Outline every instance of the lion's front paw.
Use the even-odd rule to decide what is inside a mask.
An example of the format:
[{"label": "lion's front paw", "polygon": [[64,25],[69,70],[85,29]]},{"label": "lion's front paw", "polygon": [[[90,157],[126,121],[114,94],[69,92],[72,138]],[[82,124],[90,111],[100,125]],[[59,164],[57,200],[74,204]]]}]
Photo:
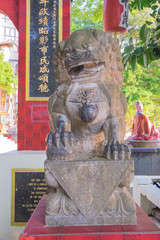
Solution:
[{"label": "lion's front paw", "polygon": [[118,141],[114,141],[109,143],[105,146],[104,153],[104,154],[107,160],[129,160],[130,158],[131,152],[129,148],[126,144],[120,143]]},{"label": "lion's front paw", "polygon": [[56,131],[53,132],[55,133],[51,133],[51,131],[48,135],[47,148],[46,154],[47,152],[47,158],[48,160],[61,159],[59,160],[67,159],[71,158],[72,154],[72,146],[73,136],[72,132],[69,132],[56,130]]}]

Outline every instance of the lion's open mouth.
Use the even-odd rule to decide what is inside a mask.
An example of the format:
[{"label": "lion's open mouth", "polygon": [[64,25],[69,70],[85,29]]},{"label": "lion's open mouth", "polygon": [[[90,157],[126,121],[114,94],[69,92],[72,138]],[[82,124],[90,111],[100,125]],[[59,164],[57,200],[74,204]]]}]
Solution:
[{"label": "lion's open mouth", "polygon": [[78,65],[72,66],[68,69],[68,73],[72,79],[78,79],[83,78],[94,77],[100,74],[104,71],[105,63],[106,62],[102,62],[97,61],[93,62],[88,62],[82,63]]}]

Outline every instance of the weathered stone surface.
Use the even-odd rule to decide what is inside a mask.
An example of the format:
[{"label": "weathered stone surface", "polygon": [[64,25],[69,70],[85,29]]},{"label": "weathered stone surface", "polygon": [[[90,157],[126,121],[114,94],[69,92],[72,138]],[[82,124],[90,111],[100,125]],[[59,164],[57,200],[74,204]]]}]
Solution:
[{"label": "weathered stone surface", "polygon": [[135,205],[128,191],[131,182],[133,178],[133,163],[130,159],[130,149],[124,144],[125,120],[125,115],[127,106],[125,97],[122,93],[120,88],[123,81],[121,55],[117,42],[111,35],[100,30],[89,30],[85,29],[74,32],[66,40],[59,43],[56,49],[53,62],[58,86],[57,91],[49,98],[48,108],[50,120],[50,132],[47,139],[47,160],[45,163],[45,176],[50,192],[47,200],[46,211],[46,224],[50,226],[73,225],[110,224],[136,224]]},{"label": "weathered stone surface", "polygon": [[[92,158],[94,159],[87,160],[57,161],[45,161],[45,169],[47,173],[46,179],[51,186],[56,180],[58,188],[56,189],[56,193],[51,193],[49,197],[47,210],[48,214],[46,217],[46,223],[52,226],[56,224],[61,225],[66,225],[104,224],[123,224],[129,222],[133,224],[135,223],[135,205],[128,192],[126,186],[129,186],[133,178],[133,161],[107,161],[102,158]],[[50,179],[48,176],[50,172]],[[66,216],[70,214],[70,217]],[[55,209],[56,204],[57,208]]]},{"label": "weathered stone surface", "polygon": [[46,215],[45,220],[47,225],[51,227],[58,226],[79,226],[98,225],[132,225],[136,224],[136,215],[134,214],[130,214],[129,216],[125,216],[125,217],[118,215],[120,216],[108,216],[106,217],[100,216],[96,219],[89,223],[83,215],[75,216],[53,216]]},{"label": "weathered stone surface", "polygon": [[[127,146],[123,143],[125,128],[125,115],[127,107],[126,99],[120,88],[123,81],[121,55],[117,42],[111,35],[100,30],[93,30],[83,29],[75,32],[66,38],[66,40],[59,43],[55,52],[54,59],[54,69],[58,86],[57,91],[49,98],[48,108],[50,119],[50,126],[52,137],[51,141],[47,147],[47,159],[70,159],[75,157],[74,154],[104,154],[107,159],[129,159],[130,152]],[[72,148],[68,136],[71,131],[73,134]],[[58,123],[65,122],[63,127]]]}]

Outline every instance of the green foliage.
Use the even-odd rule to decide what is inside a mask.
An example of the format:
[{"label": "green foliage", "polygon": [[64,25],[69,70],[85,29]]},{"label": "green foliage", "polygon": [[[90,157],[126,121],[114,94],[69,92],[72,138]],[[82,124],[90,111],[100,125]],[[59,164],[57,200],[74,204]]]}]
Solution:
[{"label": "green foliage", "polygon": [[[129,0],[129,24],[128,31],[124,34],[118,36],[122,49],[124,49],[123,54],[123,62],[126,69],[130,64],[133,70],[136,70],[137,63],[142,66],[148,67],[151,62],[160,58],[160,0]],[[71,25],[71,32],[79,29],[86,28],[93,28],[104,29],[103,24],[103,0],[77,0],[72,2]]]},{"label": "green foliage", "polygon": [[[132,0],[131,2],[130,0],[130,5],[131,9],[136,9],[141,10],[147,7],[148,8],[152,8],[152,6],[154,10],[155,7],[153,7],[153,4],[156,4],[157,0]],[[160,2],[159,0],[158,2]]]},{"label": "green foliage", "polygon": [[91,29],[104,29],[103,24],[102,16],[103,8],[103,0],[81,0],[77,0],[72,2],[71,15],[71,32],[73,32],[77,30],[85,28]]},{"label": "green foliage", "polygon": [[13,69],[10,63],[3,61],[4,57],[3,53],[0,53],[0,88],[5,91],[5,92],[8,96],[10,93],[14,93],[16,89],[12,86],[18,85],[18,81],[16,76],[14,74]]},{"label": "green foliage", "polygon": [[92,20],[86,18],[86,19],[76,18],[76,20],[75,18],[73,22],[72,20],[72,26],[71,31],[73,32],[80,29],[103,29],[103,22],[101,21],[97,22],[93,22]]},{"label": "green foliage", "polygon": [[[123,53],[123,58],[122,60],[126,70],[130,64],[132,66],[132,70],[136,70],[136,66],[137,62],[140,66],[147,67],[152,63],[150,62],[160,59],[160,4],[155,0],[150,1],[146,0],[141,1],[137,0],[134,0],[130,3],[131,7],[130,9],[132,17],[130,19],[131,20],[130,25],[130,29],[124,38],[123,41],[125,41],[125,45]],[[135,30],[134,28],[132,33],[132,29],[134,23],[135,24],[135,20],[136,18],[135,13],[142,18],[139,24],[140,25],[135,25]],[[140,11],[134,9],[138,8]],[[132,18],[134,15],[134,22]],[[145,8],[147,7],[151,9],[149,9]],[[131,34],[130,38],[129,35],[129,34]],[[132,41],[129,40],[132,38]]]},{"label": "green foliage", "polygon": [[131,66],[129,66],[127,72],[125,69],[124,72],[124,79],[125,79],[124,83],[122,87],[122,90],[125,95],[127,99],[128,107],[126,118],[126,122],[129,124],[132,124],[132,121],[135,114],[134,104],[136,100],[140,100],[143,104],[144,108],[144,112],[154,124],[160,126],[160,97],[159,92],[160,82],[159,78],[160,74],[160,60],[159,60],[152,62],[149,68],[147,69],[137,64],[137,68],[136,72],[133,72]]}]

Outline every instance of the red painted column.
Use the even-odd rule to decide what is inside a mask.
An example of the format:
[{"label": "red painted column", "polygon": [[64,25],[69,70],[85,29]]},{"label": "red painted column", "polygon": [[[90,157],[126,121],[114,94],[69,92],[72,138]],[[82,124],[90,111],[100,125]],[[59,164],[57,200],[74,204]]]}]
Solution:
[{"label": "red painted column", "polygon": [[69,37],[70,33],[70,7],[71,9],[70,2],[72,1],[68,0],[63,0],[63,7],[62,16],[63,14],[62,19],[62,27],[63,25],[62,34],[62,39],[65,40],[68,35]]},{"label": "red painted column", "polygon": [[[19,3],[19,73],[18,96],[18,150],[45,150],[46,145],[45,140],[46,136],[49,131],[49,121],[47,107],[48,102],[44,101],[26,101],[26,92],[25,94],[26,88],[26,0],[20,0]],[[63,19],[62,26],[62,35],[63,41],[70,33],[70,0],[63,0],[62,19]]]},{"label": "red painted column", "polygon": [[19,77],[18,78],[18,150],[25,150],[25,123],[26,125],[25,118],[26,105],[25,98],[25,63],[26,51],[25,53],[26,45],[26,2],[25,0],[21,0],[19,3],[19,58],[18,73]]},{"label": "red painted column", "polygon": [[19,16],[18,18],[19,12],[19,0],[1,0],[0,3],[0,13],[1,13],[8,16],[10,18],[17,29],[18,30],[19,23],[18,25]]}]

